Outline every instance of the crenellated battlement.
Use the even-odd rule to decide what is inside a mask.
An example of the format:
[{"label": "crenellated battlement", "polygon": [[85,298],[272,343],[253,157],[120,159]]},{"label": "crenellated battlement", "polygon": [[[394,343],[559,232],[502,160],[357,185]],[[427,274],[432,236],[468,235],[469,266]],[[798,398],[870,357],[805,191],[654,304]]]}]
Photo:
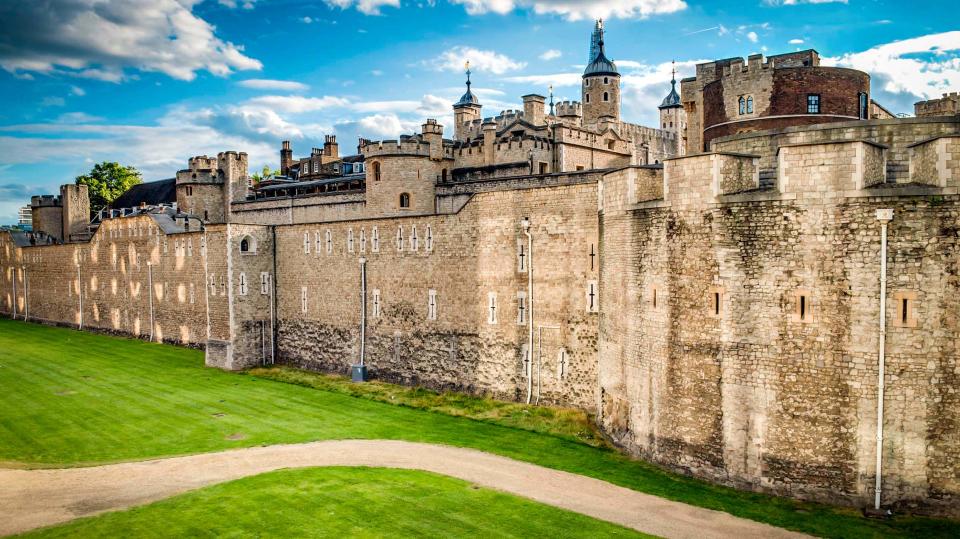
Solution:
[{"label": "crenellated battlement", "polygon": [[571,117],[582,117],[583,113],[583,107],[580,101],[569,101],[565,100],[555,104],[555,115],[562,118]]}]

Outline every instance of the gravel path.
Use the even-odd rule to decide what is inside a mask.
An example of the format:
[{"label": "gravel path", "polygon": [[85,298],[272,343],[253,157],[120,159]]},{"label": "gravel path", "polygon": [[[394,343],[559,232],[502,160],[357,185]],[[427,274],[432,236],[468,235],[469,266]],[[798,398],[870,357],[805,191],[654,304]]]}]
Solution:
[{"label": "gravel path", "polygon": [[800,534],[715,511],[670,501],[624,488],[599,480],[518,461],[474,450],[447,446],[383,440],[345,440],[249,448],[163,459],[83,468],[40,470],[0,469],[0,535],[12,534],[100,513],[145,504],[198,488],[279,469],[318,466],[366,466],[424,470],[453,477],[663,537],[705,539],[715,537],[753,538],[804,537]]}]

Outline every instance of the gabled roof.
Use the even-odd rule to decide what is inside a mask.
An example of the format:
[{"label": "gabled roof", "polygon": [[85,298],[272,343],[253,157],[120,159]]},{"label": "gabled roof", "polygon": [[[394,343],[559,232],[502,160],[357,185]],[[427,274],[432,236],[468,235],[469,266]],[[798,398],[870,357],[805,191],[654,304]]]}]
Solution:
[{"label": "gabled roof", "polygon": [[168,179],[134,185],[111,203],[110,207],[115,209],[124,208],[133,208],[138,207],[142,204],[150,205],[169,204],[176,202],[176,182],[175,178]]}]

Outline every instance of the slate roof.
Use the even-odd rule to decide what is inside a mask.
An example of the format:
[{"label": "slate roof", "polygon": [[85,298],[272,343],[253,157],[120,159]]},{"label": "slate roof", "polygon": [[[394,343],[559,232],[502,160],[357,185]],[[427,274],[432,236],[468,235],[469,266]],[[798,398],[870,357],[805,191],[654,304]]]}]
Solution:
[{"label": "slate roof", "polygon": [[117,198],[109,207],[116,209],[123,208],[132,208],[139,207],[143,202],[147,205],[172,204],[176,201],[176,182],[175,178],[171,178],[162,180],[138,184],[133,186]]}]

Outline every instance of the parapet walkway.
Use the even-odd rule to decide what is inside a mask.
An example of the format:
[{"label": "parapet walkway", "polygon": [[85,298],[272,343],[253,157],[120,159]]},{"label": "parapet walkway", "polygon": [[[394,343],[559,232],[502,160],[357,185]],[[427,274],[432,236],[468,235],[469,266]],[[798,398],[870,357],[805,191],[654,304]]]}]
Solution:
[{"label": "parapet walkway", "polygon": [[40,470],[0,469],[0,535],[12,534],[96,514],[148,503],[198,488],[284,468],[327,466],[366,466],[422,470],[450,476],[662,537],[706,539],[715,537],[754,538],[805,537],[800,534],[715,511],[666,500],[599,480],[469,449],[438,445],[382,440],[345,440],[247,448],[163,459],[83,468]]}]

